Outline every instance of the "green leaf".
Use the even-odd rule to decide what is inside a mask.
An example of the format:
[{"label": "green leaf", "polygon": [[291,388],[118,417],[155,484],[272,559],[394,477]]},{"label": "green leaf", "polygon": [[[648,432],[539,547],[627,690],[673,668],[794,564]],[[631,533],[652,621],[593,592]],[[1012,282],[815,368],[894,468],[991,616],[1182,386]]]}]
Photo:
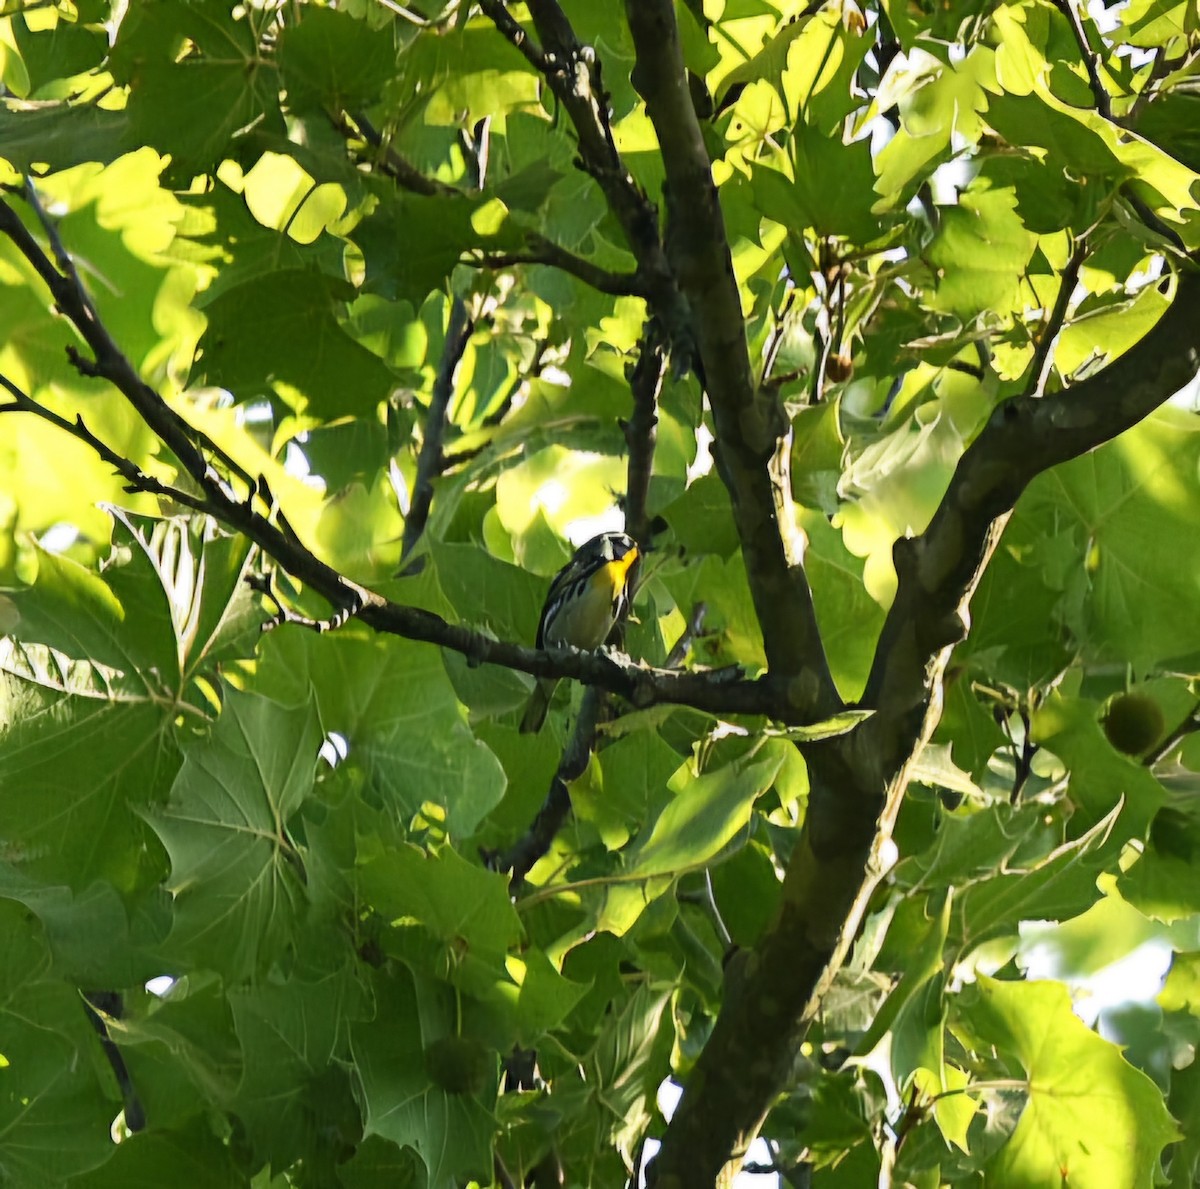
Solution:
[{"label": "green leaf", "polygon": [[763,166],[753,172],[753,191],[757,207],[764,215],[789,228],[811,227],[818,235],[839,235],[861,245],[880,238],[880,218],[873,213],[875,176],[869,141],[843,143],[839,135],[828,137],[802,124],[796,127],[789,166],[790,177],[776,168]]},{"label": "green leaf", "polygon": [[565,978],[540,949],[530,948],[522,956],[520,961],[523,969],[516,1011],[519,1044],[524,1048],[533,1049],[543,1035],[556,1027],[568,1018],[573,1008],[588,991],[588,987]]},{"label": "green leaf", "polygon": [[228,1111],[244,1073],[245,1065],[228,998],[219,980],[212,974],[189,974],[174,982],[161,1000],[151,997],[144,1010],[106,1021],[108,1031],[120,1050],[145,1111],[155,1130],[183,1127],[200,1112],[211,1110]]},{"label": "green leaf", "polygon": [[1077,915],[1096,899],[1095,883],[1099,872],[1118,854],[1127,836],[1125,819],[1118,807],[1078,838],[1056,848],[1042,860],[1033,862],[1024,868],[1011,862],[1003,872],[980,880],[956,897],[954,935],[964,951],[1000,935],[1015,935],[1020,922],[1027,919],[1060,920]]},{"label": "green leaf", "polygon": [[147,0],[123,19],[109,63],[115,78],[131,86],[127,108],[133,141],[172,155],[172,172],[183,181],[217,166],[237,133],[262,121],[281,129],[276,66],[261,56],[247,14],[234,15],[224,0]]},{"label": "green leaf", "polygon": [[279,1168],[301,1159],[311,1166],[332,1168],[359,1137],[358,1119],[347,1077],[339,1067],[349,1053],[349,1020],[362,1017],[365,994],[347,968],[314,982],[291,978],[285,984],[236,989],[229,993],[229,1003],[246,1066],[233,1106],[259,1156]]},{"label": "green leaf", "polygon": [[394,383],[389,368],[347,334],[337,318],[337,303],[349,295],[346,286],[308,272],[278,271],[244,283],[221,294],[208,306],[208,327],[201,342],[200,373],[208,383],[228,388],[244,401],[274,393],[296,406],[296,410],[325,421],[372,414]]},{"label": "green leaf", "polygon": [[671,991],[643,983],[604,1027],[587,1064],[597,1097],[611,1121],[611,1138],[627,1159],[632,1156],[635,1140],[649,1122],[658,1087],[669,1071],[669,1059],[672,1028],[663,1018],[671,999]]},{"label": "green leaf", "polygon": [[1005,745],[1007,737],[993,716],[981,701],[965,674],[947,685],[945,708],[938,730],[938,740],[949,738],[955,763],[975,780],[980,780],[987,769],[988,762],[998,749]]},{"label": "green leaf", "polygon": [[81,890],[97,879],[108,880],[125,895],[142,889],[162,875],[162,853],[137,813],[164,799],[179,761],[162,709],[149,702],[131,703],[60,695],[8,678],[3,696],[7,704],[0,760],[0,788],[4,789],[6,846],[10,857],[36,878]]},{"label": "green leaf", "polygon": [[191,1189],[241,1189],[246,1183],[243,1173],[237,1168],[229,1146],[216,1135],[205,1120],[197,1117],[176,1129],[155,1128],[126,1138],[112,1149],[111,1158],[99,1168],[70,1180],[68,1189],[128,1189],[132,1186],[146,1186],[173,1183],[186,1184]]},{"label": "green leaf", "polygon": [[649,833],[632,849],[627,873],[632,877],[672,875],[702,864],[720,851],[746,826],[755,800],[770,787],[782,765],[782,755],[748,764],[732,764],[698,777],[691,776],[689,766],[680,769],[671,782],[675,796],[655,822]]},{"label": "green leaf", "polygon": [[398,926],[420,925],[442,943],[445,968],[440,972],[443,977],[461,972],[463,977],[482,981],[501,974],[507,952],[521,938],[521,924],[512,905],[506,876],[472,865],[450,848],[433,855],[412,846],[404,846],[367,858],[359,873],[359,884],[369,905]]},{"label": "green leaf", "polygon": [[432,806],[440,807],[445,827],[455,838],[468,836],[502,798],[507,777],[491,751],[473,736],[437,652],[428,646],[391,637],[357,639],[344,632],[332,637],[285,629],[272,633],[261,652],[259,689],[288,701],[303,700],[313,690],[324,731],[342,736],[347,746],[346,764],[365,775],[371,794],[406,821]]},{"label": "green leaf", "polygon": [[234,981],[262,971],[281,953],[302,919],[305,901],[303,855],[289,832],[289,822],[311,790],[321,733],[312,702],[288,707],[259,695],[229,691],[220,718],[207,739],[186,747],[184,762],[164,809],[145,815],[171,856],[170,887],[175,894],[175,921],[167,947],[191,963],[213,969]]},{"label": "green leaf", "polygon": [[[1200,621],[1177,612],[1191,600],[1200,578],[1200,559],[1175,547],[1200,531],[1200,503],[1196,499],[1200,478],[1200,427],[1193,416],[1167,408],[1114,441],[1035,480],[1023,500],[1022,511],[1033,516],[1048,545],[1070,539],[1075,548],[1065,579],[1065,618],[1079,639],[1098,656],[1125,661],[1139,670],[1200,650]],[[1170,565],[1148,566],[1139,560],[1151,556],[1174,559]]]},{"label": "green leaf", "polygon": [[[851,703],[861,696],[871,665],[884,616],[883,608],[868,593],[863,580],[864,563],[847,549],[843,538],[824,517],[814,512],[804,512],[799,519],[809,541],[804,564],[812,587],[816,614],[831,672],[843,699]],[[836,721],[849,730],[862,715],[847,718],[840,715],[826,724],[831,735]],[[802,739],[824,737],[818,735],[791,736]],[[822,723],[803,730],[816,731]]]},{"label": "green leaf", "polygon": [[0,896],[22,904],[41,922],[52,959],[52,972],[74,986],[93,987],[127,986],[142,983],[161,972],[162,960],[156,955],[156,945],[169,922],[169,909],[164,898],[154,894],[137,900],[128,911],[113,883],[98,880],[78,893],[64,885],[44,883],[27,866],[0,864]]},{"label": "green leaf", "polygon": [[1013,190],[986,189],[988,183],[977,180],[960,195],[959,204],[942,209],[938,230],[928,249],[929,260],[938,270],[940,279],[932,307],[955,314],[965,321],[988,311],[1008,308],[1014,301],[1035,245],[1035,237],[1026,229],[1017,213]]},{"label": "green leaf", "polygon": [[116,575],[121,594],[114,591],[111,581],[64,557],[39,550],[37,580],[31,588],[8,595],[19,616],[13,633],[26,643],[43,644],[69,658],[89,661],[114,670],[120,679],[116,687],[123,692],[149,695],[168,692],[178,680],[178,662],[173,655],[170,609],[161,586],[154,581],[153,571],[142,565],[141,572]]},{"label": "green leaf", "polygon": [[[353,1054],[360,1074],[359,1091],[366,1137],[374,1135],[413,1149],[425,1163],[430,1189],[446,1189],[471,1175],[486,1181],[492,1174],[492,1136],[495,1125],[486,1107],[473,1095],[452,1094],[429,1084],[422,1057],[427,1043],[446,1033],[445,1008],[439,1009],[429,989],[400,967],[392,978],[375,980],[376,1020],[352,1027]],[[495,1100],[495,1082],[487,1098]]]},{"label": "green leaf", "polygon": [[19,12],[12,18],[11,31],[28,77],[30,93],[36,92],[49,82],[93,70],[100,65],[108,50],[108,39],[104,30],[65,20],[62,16],[49,28],[32,29],[25,14]]},{"label": "green leaf", "polygon": [[504,242],[482,244],[470,221],[483,200],[465,195],[429,197],[410,193],[398,195],[391,193],[382,196],[373,212],[354,229],[353,238],[366,259],[365,291],[394,300],[407,300],[417,307],[448,279],[465,248],[485,245],[501,249],[509,245]]},{"label": "green leaf", "polygon": [[1066,988],[1054,983],[1009,983],[981,977],[963,1005],[972,1029],[982,1040],[1014,1054],[1027,1075],[1026,1103],[1013,1137],[988,1164],[988,1175],[999,1185],[1045,1185],[1065,1175],[1081,1184],[1119,1184],[1141,1189],[1153,1186],[1160,1150],[1178,1136],[1157,1089],[1147,1076],[1126,1063],[1115,1046],[1096,1035],[1072,1013]]},{"label": "green leaf", "polygon": [[88,1022],[76,989],[46,976],[50,958],[39,927],[24,907],[0,898],[0,1052],[3,1056],[0,1085],[0,1152],[5,1184],[20,1189],[56,1184],[103,1161],[112,1150],[107,1130],[118,1108],[115,1082],[105,1065],[97,1037]]},{"label": "green leaf", "polygon": [[392,28],[379,28],[346,12],[324,8],[304,8],[299,21],[285,28],[279,42],[279,61],[289,109],[294,112],[351,109],[369,100],[392,75],[397,64]]},{"label": "green leaf", "polygon": [[0,155],[19,171],[27,172],[36,164],[47,166],[52,171],[67,170],[84,162],[110,163],[131,147],[128,113],[89,106],[73,106],[66,103],[55,103],[29,111],[0,110]]},{"label": "green leaf", "polygon": [[975,142],[981,130],[980,112],[986,104],[986,88],[995,82],[994,51],[977,43],[959,64],[952,64],[939,60],[923,48],[894,61],[880,85],[877,102],[882,109],[898,103],[901,127],[878,154],[879,177],[876,188],[886,204],[895,210],[909,201],[919,187],[950,154],[952,140],[957,136]]}]

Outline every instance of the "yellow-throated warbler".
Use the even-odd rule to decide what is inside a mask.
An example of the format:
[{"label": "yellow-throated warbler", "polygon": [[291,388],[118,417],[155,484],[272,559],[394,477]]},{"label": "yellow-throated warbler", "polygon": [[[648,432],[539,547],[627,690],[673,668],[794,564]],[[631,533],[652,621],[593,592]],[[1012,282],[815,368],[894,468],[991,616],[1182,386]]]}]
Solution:
[{"label": "yellow-throated warbler", "polygon": [[[542,610],[535,645],[540,648],[568,645],[590,651],[601,647],[628,603],[628,576],[640,553],[636,544],[625,532],[607,532],[594,537],[579,548],[570,561],[553,579]],[[557,680],[541,678],[527,705],[520,727],[522,733],[537,732],[543,724]]]}]

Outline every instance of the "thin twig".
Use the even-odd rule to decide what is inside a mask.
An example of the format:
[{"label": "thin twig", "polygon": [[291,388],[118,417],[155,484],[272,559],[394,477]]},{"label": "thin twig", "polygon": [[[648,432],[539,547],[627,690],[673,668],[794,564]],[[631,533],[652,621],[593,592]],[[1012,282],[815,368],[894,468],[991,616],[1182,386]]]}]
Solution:
[{"label": "thin twig", "polygon": [[88,429],[80,414],[74,422],[35,401],[6,376],[0,373],[0,385],[12,396],[14,403],[0,406],[0,413],[12,411],[26,412],[56,426],[87,445],[125,480],[127,493],[142,492],[168,498],[197,512],[207,512],[207,505],[204,499],[158,480],[146,474],[130,460],[115,451]]},{"label": "thin twig", "polygon": [[1087,255],[1087,236],[1080,236],[1076,242],[1071,255],[1062,272],[1056,299],[1036,344],[1034,356],[1029,373],[1032,385],[1031,391],[1034,396],[1044,396],[1053,366],[1053,349],[1064,323],[1078,280],[1080,270]]},{"label": "thin twig", "polygon": [[1050,0],[1053,4],[1066,18],[1070,26],[1085,66],[1097,111],[1107,120],[1113,120],[1111,98],[1100,77],[1099,69],[1103,63],[1101,56],[1092,49],[1082,18],[1077,9],[1074,0]]},{"label": "thin twig", "polygon": [[494,1157],[494,1170],[497,1183],[501,1189],[517,1189],[516,1183],[512,1178],[499,1154],[495,1152]]},{"label": "thin twig", "polygon": [[424,174],[407,160],[373,125],[367,117],[361,113],[337,112],[330,117],[335,128],[348,140],[358,137],[378,151],[373,163],[379,171],[390,178],[405,190],[427,197],[452,196],[460,195],[464,192],[453,186]]},{"label": "thin twig", "polygon": [[694,604],[691,615],[685,629],[668,654],[664,662],[664,668],[671,669],[681,667],[695,638],[702,634],[704,622],[707,612],[707,605],[702,601]]},{"label": "thin twig", "polygon": [[1167,758],[1176,747],[1186,738],[1194,733],[1200,732],[1200,703],[1189,712],[1189,713],[1178,726],[1171,731],[1163,740],[1143,761],[1145,766],[1151,767]]},{"label": "thin twig", "polygon": [[1182,54],[1175,58],[1168,58],[1164,47],[1158,47],[1149,72],[1131,106],[1121,122],[1127,126],[1134,126],[1145,109],[1158,93],[1158,84],[1175,70],[1185,68],[1200,55],[1200,51]]},{"label": "thin twig", "polygon": [[626,495],[624,507],[626,530],[638,543],[641,552],[644,556],[651,545],[648,500],[657,430],[657,404],[667,365],[666,345],[657,320],[652,319],[646,324],[640,344],[638,358],[629,373],[633,410],[629,419],[621,423],[628,451]]},{"label": "thin twig", "polygon": [[555,267],[574,276],[599,292],[616,296],[647,296],[646,289],[639,272],[619,273],[598,266],[536,233],[528,233],[526,237],[529,247],[524,250],[500,250],[472,249],[462,257],[461,263],[478,269],[495,270],[525,265],[543,265]]},{"label": "thin twig", "polygon": [[727,949],[733,945],[733,939],[724,921],[717,904],[711,878],[711,870],[705,867],[704,874],[705,891],[707,906],[711,914],[713,923],[723,946]]},{"label": "thin twig", "polygon": [[489,856],[489,865],[496,870],[510,873],[510,888],[517,893],[529,871],[549,850],[571,810],[569,784],[583,773],[588,764],[605,695],[593,687],[586,691],[571,738],[563,754],[544,801],[529,830],[509,848],[498,855]]},{"label": "thin twig", "polygon": [[401,552],[401,566],[406,562],[425,529],[432,504],[434,481],[443,473],[445,462],[443,447],[449,407],[454,391],[454,383],[458,368],[475,326],[475,317],[461,297],[455,297],[452,302],[441,358],[424,424],[424,436],[418,458],[416,475],[409,511],[406,515]]},{"label": "thin twig", "polygon": [[1150,208],[1147,203],[1126,184],[1121,187],[1121,195],[1130,206],[1144,225],[1166,240],[1182,254],[1190,259],[1195,260],[1199,254],[1189,252],[1187,245],[1178,232],[1161,219],[1159,215]]},{"label": "thin twig", "polygon": [[533,43],[525,29],[511,16],[503,0],[480,0],[480,8],[492,21],[498,30],[526,59],[536,70],[545,75],[554,69],[554,63]]},{"label": "thin twig", "polygon": [[516,375],[494,410],[485,417],[482,423],[484,427],[492,428],[499,425],[507,414],[521,389],[529,380],[538,378],[546,366],[551,344],[548,337],[534,340],[535,349],[533,361],[527,371]]}]

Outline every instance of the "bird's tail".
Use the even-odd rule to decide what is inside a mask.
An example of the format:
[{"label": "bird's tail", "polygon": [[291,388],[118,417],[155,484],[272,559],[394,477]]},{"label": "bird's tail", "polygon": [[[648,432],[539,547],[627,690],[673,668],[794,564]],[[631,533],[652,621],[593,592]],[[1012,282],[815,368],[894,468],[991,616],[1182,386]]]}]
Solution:
[{"label": "bird's tail", "polygon": [[537,733],[543,725],[548,711],[552,695],[557,685],[557,680],[541,679],[537,684],[526,706],[520,726],[520,732],[524,734]]}]

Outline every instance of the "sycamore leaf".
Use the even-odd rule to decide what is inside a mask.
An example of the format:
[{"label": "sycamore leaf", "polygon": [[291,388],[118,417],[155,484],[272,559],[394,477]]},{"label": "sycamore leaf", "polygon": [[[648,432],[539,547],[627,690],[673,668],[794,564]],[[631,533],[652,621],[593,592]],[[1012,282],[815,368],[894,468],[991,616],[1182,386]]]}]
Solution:
[{"label": "sycamore leaf", "polygon": [[230,692],[211,736],[186,748],[184,761],[165,808],[147,814],[147,821],[163,841],[171,860],[170,888],[175,893],[175,914],[169,949],[192,963],[218,971],[235,980],[262,970],[281,953],[304,914],[304,859],[289,831],[289,821],[311,790],[321,735],[312,703],[288,707],[258,695]]},{"label": "sycamore leaf", "polygon": [[1135,1189],[1151,1189],[1162,1148],[1178,1136],[1153,1081],[1125,1061],[1117,1047],[1095,1034],[1073,1014],[1066,988],[1056,983],[1011,983],[981,977],[973,993],[963,997],[967,1025],[980,1039],[1016,1056],[1026,1075],[1026,1101],[1015,1132],[988,1165],[989,1182],[1001,1186],[1033,1186],[1065,1181],[1083,1186],[1120,1184]]}]

